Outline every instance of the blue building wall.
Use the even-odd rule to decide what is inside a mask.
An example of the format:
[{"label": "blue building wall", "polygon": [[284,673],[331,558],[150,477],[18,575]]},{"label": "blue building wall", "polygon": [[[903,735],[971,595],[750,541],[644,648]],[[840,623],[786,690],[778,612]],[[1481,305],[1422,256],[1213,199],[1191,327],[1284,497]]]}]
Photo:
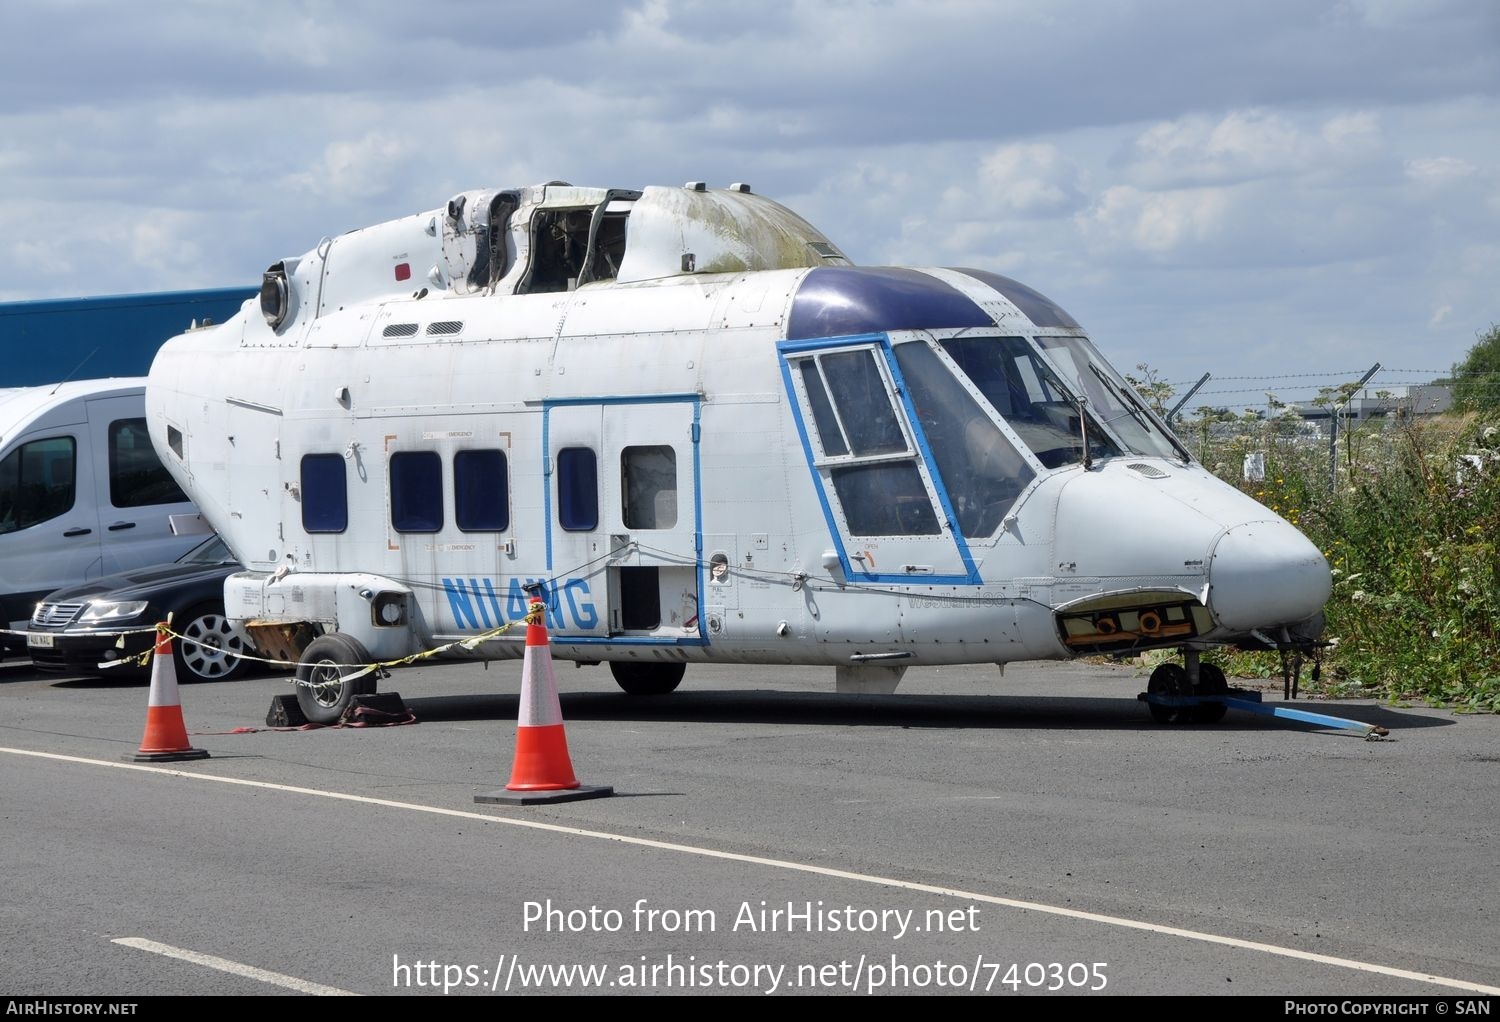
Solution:
[{"label": "blue building wall", "polygon": [[166,340],[182,332],[193,321],[223,322],[238,312],[243,302],[259,293],[257,288],[240,287],[11,302],[0,302],[0,388],[55,383],[66,378],[81,379],[146,375],[158,348]]}]

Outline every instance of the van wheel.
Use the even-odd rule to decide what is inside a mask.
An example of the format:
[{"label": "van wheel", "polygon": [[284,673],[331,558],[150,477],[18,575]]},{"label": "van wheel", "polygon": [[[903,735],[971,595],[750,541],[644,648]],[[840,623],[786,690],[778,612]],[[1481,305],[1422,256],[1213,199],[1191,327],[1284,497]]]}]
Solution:
[{"label": "van wheel", "polygon": [[187,681],[227,681],[237,679],[248,671],[250,663],[239,656],[250,652],[240,637],[230,626],[220,605],[202,604],[188,610],[175,619],[185,622],[177,631],[181,637],[172,643],[177,678]]},{"label": "van wheel", "polygon": [[610,669],[614,679],[623,691],[631,695],[665,695],[675,690],[684,676],[686,665],[681,662],[658,662],[610,661]]},{"label": "van wheel", "polygon": [[376,679],[374,672],[348,680],[343,680],[344,675],[356,673],[360,666],[371,662],[370,654],[360,642],[342,633],[335,632],[320,636],[312,641],[303,652],[296,670],[296,691],[299,707],[309,722],[320,724],[337,724],[356,695],[366,695],[375,693]]}]

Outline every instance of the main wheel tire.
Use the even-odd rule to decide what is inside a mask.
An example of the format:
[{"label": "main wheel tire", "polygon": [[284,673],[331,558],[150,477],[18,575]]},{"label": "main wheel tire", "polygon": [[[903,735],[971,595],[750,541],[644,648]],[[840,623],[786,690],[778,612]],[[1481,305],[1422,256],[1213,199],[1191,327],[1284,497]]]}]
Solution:
[{"label": "main wheel tire", "polygon": [[238,633],[231,628],[220,604],[200,604],[173,618],[184,623],[174,629],[181,637],[173,642],[174,667],[180,681],[226,681],[238,679],[249,670],[250,663],[237,655],[251,652]]},{"label": "main wheel tire", "polygon": [[[1148,682],[1148,694],[1172,696],[1184,696],[1191,695],[1187,672],[1183,666],[1173,663],[1165,663],[1158,666],[1153,672]],[[1159,704],[1147,700],[1147,707],[1154,721],[1161,723],[1168,723],[1177,720],[1186,721],[1191,708]]]},{"label": "main wheel tire", "polygon": [[616,682],[623,691],[631,695],[665,695],[675,690],[684,676],[686,665],[681,662],[610,661],[610,670]]},{"label": "main wheel tire", "polygon": [[337,724],[356,696],[375,693],[376,678],[373,672],[351,680],[343,680],[343,675],[354,673],[357,666],[371,663],[370,655],[360,642],[342,633],[334,632],[317,637],[304,650],[296,670],[296,693],[300,709],[309,722],[319,724]]},{"label": "main wheel tire", "polygon": [[[1225,674],[1219,667],[1211,664],[1199,664],[1199,682],[1194,694],[1202,696],[1228,696],[1229,688]],[[1221,702],[1201,703],[1192,708],[1192,721],[1199,723],[1216,723],[1223,719],[1227,710],[1226,705]]]}]

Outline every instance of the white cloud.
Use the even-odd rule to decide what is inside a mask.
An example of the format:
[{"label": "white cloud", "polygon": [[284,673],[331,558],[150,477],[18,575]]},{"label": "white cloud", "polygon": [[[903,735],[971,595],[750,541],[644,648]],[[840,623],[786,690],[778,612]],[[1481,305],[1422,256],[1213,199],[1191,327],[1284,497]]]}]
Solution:
[{"label": "white cloud", "polygon": [[981,205],[986,208],[1021,215],[1054,213],[1075,206],[1080,198],[1075,183],[1078,172],[1053,143],[1021,143],[999,147],[982,158],[978,174]]},{"label": "white cloud", "polygon": [[1234,110],[1216,118],[1195,115],[1151,125],[1141,132],[1119,161],[1129,181],[1145,188],[1159,188],[1227,184],[1316,173],[1322,176],[1368,165],[1384,151],[1379,117],[1371,111],[1338,112],[1321,123],[1299,124],[1293,117],[1261,109]]},{"label": "white cloud", "polygon": [[1334,150],[1364,153],[1377,149],[1383,143],[1381,122],[1378,114],[1371,110],[1337,114],[1325,121],[1320,132],[1323,141]]},{"label": "white cloud", "polygon": [[388,193],[409,153],[408,143],[393,135],[381,132],[370,132],[358,138],[328,142],[315,164],[302,172],[289,175],[288,183],[316,198],[335,199],[340,202],[372,198]]},{"label": "white cloud", "polygon": [[1472,177],[1479,169],[1465,160],[1453,157],[1440,156],[1419,158],[1407,161],[1405,168],[1406,175],[1413,181],[1425,186],[1439,187]]},{"label": "white cloud", "polygon": [[1164,255],[1211,240],[1221,229],[1230,205],[1228,192],[1221,188],[1198,188],[1161,192],[1147,192],[1129,185],[1118,185],[1106,189],[1091,208],[1075,217],[1075,222],[1086,239],[1108,246],[1125,246],[1143,254]]},{"label": "white cloud", "polygon": [[1431,15],[1439,5],[1432,0],[1342,0],[1338,7],[1346,10],[1356,18],[1376,28],[1385,29],[1396,28]]},{"label": "white cloud", "polygon": [[1384,361],[1421,333],[1439,365],[1452,361],[1496,317],[1493,238],[1500,237],[1500,54],[1494,0],[1276,0],[1240,5],[999,0],[787,0],[734,12],[700,0],[634,0],[606,9],[577,0],[447,0],[426,7],[372,0],[356,16],[325,0],[217,0],[161,7],[15,1],[9,44],[28,59],[1,65],[0,164],[0,278],[12,298],[254,283],[269,261],[310,249],[319,237],[432,208],[460,189],[511,186],[558,178],[598,185],[746,181],[804,215],[860,262],[988,266],[1039,287],[1135,360],[1159,361],[1156,350],[1201,360],[1201,337],[1216,338],[1215,373],[1246,357],[1294,362],[1351,344]]},{"label": "white cloud", "polygon": [[198,263],[202,257],[202,250],[196,238],[200,224],[195,217],[173,211],[160,211],[156,215],[133,221],[122,217],[115,229],[123,232],[123,242],[132,260],[139,265],[158,273]]}]

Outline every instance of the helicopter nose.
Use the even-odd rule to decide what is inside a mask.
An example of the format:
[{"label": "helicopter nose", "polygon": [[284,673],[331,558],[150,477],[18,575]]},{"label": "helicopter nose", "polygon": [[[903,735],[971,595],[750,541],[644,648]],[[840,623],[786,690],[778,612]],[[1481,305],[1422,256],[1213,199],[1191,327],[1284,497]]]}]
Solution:
[{"label": "helicopter nose", "polygon": [[1221,626],[1240,631],[1269,628],[1310,618],[1321,610],[1331,593],[1331,573],[1323,554],[1299,531],[1281,519],[1240,524],[1227,530],[1214,546],[1209,569],[1209,607]]}]

